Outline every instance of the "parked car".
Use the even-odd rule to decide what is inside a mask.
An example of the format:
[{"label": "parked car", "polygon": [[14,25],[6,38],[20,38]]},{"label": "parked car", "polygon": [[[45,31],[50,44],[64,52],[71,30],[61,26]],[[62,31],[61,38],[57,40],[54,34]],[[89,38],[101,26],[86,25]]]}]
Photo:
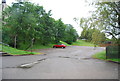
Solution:
[{"label": "parked car", "polygon": [[63,44],[56,44],[58,45],[54,45],[53,48],[65,48],[67,46]]}]

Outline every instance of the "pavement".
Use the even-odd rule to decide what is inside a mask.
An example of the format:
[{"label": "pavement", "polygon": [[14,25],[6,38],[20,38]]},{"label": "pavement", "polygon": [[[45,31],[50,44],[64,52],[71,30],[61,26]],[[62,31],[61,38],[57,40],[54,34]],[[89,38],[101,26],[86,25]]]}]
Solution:
[{"label": "pavement", "polygon": [[[41,52],[45,54],[38,55],[34,55],[18,56],[8,56],[2,57],[2,78],[5,79],[118,79],[118,64],[101,60],[95,59],[94,60],[91,56],[96,53],[102,51],[106,49],[102,47],[97,47],[95,51],[93,47],[83,46],[69,46],[64,49],[60,48],[54,48],[35,50],[35,52]],[[28,66],[30,67],[27,67]]]}]

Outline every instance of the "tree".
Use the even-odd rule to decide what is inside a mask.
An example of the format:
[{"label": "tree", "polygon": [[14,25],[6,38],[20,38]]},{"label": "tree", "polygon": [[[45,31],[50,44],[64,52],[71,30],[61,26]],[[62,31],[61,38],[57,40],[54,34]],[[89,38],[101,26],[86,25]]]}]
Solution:
[{"label": "tree", "polygon": [[[18,0],[18,2],[17,3],[13,3],[12,5],[5,9],[4,13],[3,11],[5,17],[6,17],[4,21],[7,23],[5,25],[4,23],[3,34],[3,41],[11,46],[16,47],[14,48],[25,49],[31,48],[31,50],[33,45],[34,47],[34,44],[38,44],[47,45],[51,43],[59,43],[61,41],[65,41],[65,38],[68,41],[67,39],[72,42],[76,40],[77,36],[75,29],[69,27],[70,28],[69,32],[68,30],[67,32],[66,29],[68,26],[63,23],[61,19],[57,20],[51,17],[51,10],[47,12],[44,10],[42,6],[37,5],[30,2],[22,2]],[[73,38],[68,38],[71,37]],[[7,40],[8,39],[10,40]]]},{"label": "tree", "polygon": [[75,42],[77,40],[78,36],[77,32],[71,24],[66,24],[65,35],[64,36],[64,40],[62,40],[68,43],[68,44],[72,44],[72,42]]},{"label": "tree", "polygon": [[41,36],[40,40],[43,45],[46,45],[52,42],[54,37],[54,31],[53,33],[54,25],[55,20],[53,18],[49,17],[49,14],[46,14],[42,16],[39,21],[40,22],[38,26],[42,29],[40,29],[41,31]]},{"label": "tree", "polygon": [[[37,33],[36,28],[38,28],[37,23],[38,17],[40,17],[45,13],[43,7],[41,6],[36,5],[29,2],[20,2],[16,3],[12,3],[14,4],[10,7],[9,7],[3,12],[7,18],[5,20],[6,24],[4,26],[3,32],[5,28],[6,29],[9,29],[9,32],[11,32],[10,35],[6,32],[8,36],[10,36],[12,40],[11,39],[11,44],[13,40],[14,42],[14,46],[16,49],[16,46],[21,46],[19,45],[23,42],[25,42],[23,43],[28,42],[29,45],[31,43],[29,43],[30,41],[28,40],[33,40],[35,37],[36,31]],[[3,35],[3,38],[5,38],[4,36],[6,35]]]},{"label": "tree", "polygon": [[[81,18],[80,21],[80,26],[83,30],[80,37],[82,39],[87,39],[85,40],[90,42],[92,39],[92,35],[94,31],[94,30],[98,28],[95,22],[94,24],[91,17],[87,17],[89,18]],[[99,30],[100,30],[100,29],[99,28]]]},{"label": "tree", "polygon": [[117,41],[117,43],[120,43],[119,39],[120,41],[119,35],[120,37],[120,31],[119,33],[120,29],[120,1],[118,2],[96,2],[89,5],[91,5],[95,7],[96,8],[95,11],[91,11],[92,15],[91,17],[87,18],[81,18],[80,23],[80,25],[83,29],[83,31],[81,35],[82,38],[86,38],[88,39],[91,34],[89,30],[90,28],[90,30],[95,28],[96,29],[97,29],[102,32],[106,33],[107,36],[112,36],[113,39]]},{"label": "tree", "polygon": [[92,35],[93,31],[95,30],[90,28],[84,27],[80,37],[82,39],[86,39],[86,41],[91,41],[92,37]]},{"label": "tree", "polygon": [[92,40],[90,41],[94,44],[94,48],[95,47],[99,44],[105,41],[106,37],[105,39],[105,34],[100,32],[99,30],[95,29],[92,35]]},{"label": "tree", "polygon": [[99,22],[95,24],[98,25],[99,28],[102,26],[106,32],[106,34],[107,32],[109,36],[113,36],[111,37],[117,41],[119,41],[120,37],[119,39],[120,34],[119,30],[120,32],[120,1],[116,2],[101,2],[95,3],[96,11],[95,10],[92,16],[92,20],[95,22]]},{"label": "tree", "polygon": [[64,38],[66,25],[65,27],[65,25],[60,18],[59,21],[58,19],[55,23],[55,27],[54,25],[55,29],[54,32],[55,38],[55,42],[58,43],[61,39],[61,42]]}]

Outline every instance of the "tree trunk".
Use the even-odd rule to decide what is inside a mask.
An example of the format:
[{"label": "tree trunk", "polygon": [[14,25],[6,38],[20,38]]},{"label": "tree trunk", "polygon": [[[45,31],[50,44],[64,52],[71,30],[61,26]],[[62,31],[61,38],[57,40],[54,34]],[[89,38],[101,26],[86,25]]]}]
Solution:
[{"label": "tree trunk", "polygon": [[96,50],[96,44],[94,44],[94,50]]},{"label": "tree trunk", "polygon": [[31,41],[31,53],[32,51],[34,41],[34,37]]},{"label": "tree trunk", "polygon": [[14,48],[16,48],[17,44],[17,35],[15,35],[14,40]]}]

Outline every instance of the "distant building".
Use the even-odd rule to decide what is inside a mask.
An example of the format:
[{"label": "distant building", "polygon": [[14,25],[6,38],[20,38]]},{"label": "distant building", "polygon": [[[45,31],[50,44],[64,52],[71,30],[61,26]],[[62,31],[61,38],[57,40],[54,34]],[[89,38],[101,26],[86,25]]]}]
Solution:
[{"label": "distant building", "polygon": [[2,11],[7,7],[9,6],[6,4],[6,0],[2,0]]}]

